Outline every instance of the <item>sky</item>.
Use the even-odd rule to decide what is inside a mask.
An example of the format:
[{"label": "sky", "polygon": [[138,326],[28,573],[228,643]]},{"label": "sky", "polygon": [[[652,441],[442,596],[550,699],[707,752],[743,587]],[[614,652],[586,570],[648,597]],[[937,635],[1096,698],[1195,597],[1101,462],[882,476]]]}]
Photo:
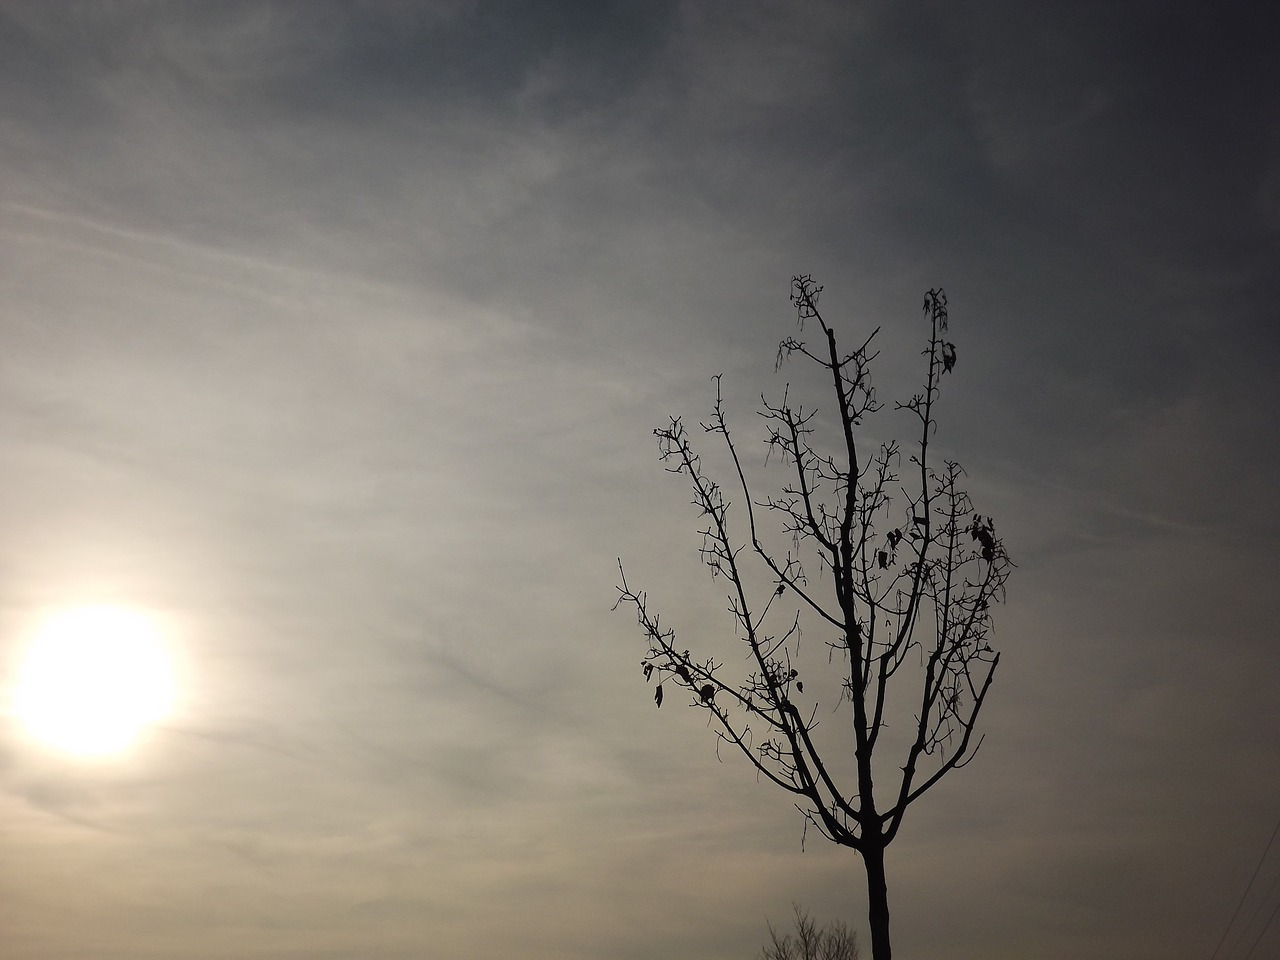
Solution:
[{"label": "sky", "polygon": [[[0,2],[0,659],[0,946],[7,960],[746,959],[797,903],[865,930],[862,869],[852,852],[808,835],[789,798],[716,749],[703,714],[671,700],[659,712],[639,668],[645,641],[616,599],[617,561],[690,645],[734,655],[722,588],[698,563],[697,517],[681,480],[663,472],[650,431],[671,417],[706,418],[717,374],[752,469],[764,469],[753,404],[804,369],[773,370],[777,342],[795,332],[790,277],[813,274],[828,318],[846,343],[881,327],[876,375],[882,397],[906,399],[918,384],[924,290],[945,287],[959,362],[946,382],[936,447],[957,459],[1017,565],[992,638],[1003,659],[981,720],[982,751],[913,807],[887,858],[896,955],[944,960],[1208,960],[1280,815],[1278,428],[1280,333],[1280,77],[1270,12],[1174,2],[518,2],[514,0],[36,3]],[[179,685],[174,713],[120,755],[85,761],[33,743],[9,704],[17,652],[39,615],[87,601],[147,610],[171,643]],[[1273,908],[1280,850],[1272,850],[1245,913]],[[1280,924],[1271,925],[1251,956],[1280,957]]]}]

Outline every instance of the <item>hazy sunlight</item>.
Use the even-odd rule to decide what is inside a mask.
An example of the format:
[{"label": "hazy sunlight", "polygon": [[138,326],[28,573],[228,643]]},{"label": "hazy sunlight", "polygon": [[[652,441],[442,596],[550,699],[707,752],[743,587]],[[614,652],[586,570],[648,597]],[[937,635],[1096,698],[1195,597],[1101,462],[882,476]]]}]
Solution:
[{"label": "hazy sunlight", "polygon": [[48,618],[36,631],[20,667],[14,697],[15,712],[29,732],[44,744],[72,754],[102,756],[126,748],[144,726],[165,716],[173,705],[174,687],[169,659],[156,625],[140,611],[111,606],[84,606],[61,611]]}]

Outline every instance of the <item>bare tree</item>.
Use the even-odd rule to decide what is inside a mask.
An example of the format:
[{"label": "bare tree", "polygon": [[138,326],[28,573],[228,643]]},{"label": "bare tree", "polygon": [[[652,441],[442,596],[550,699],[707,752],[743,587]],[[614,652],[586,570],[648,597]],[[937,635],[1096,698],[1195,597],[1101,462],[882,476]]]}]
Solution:
[{"label": "bare tree", "polygon": [[761,949],[761,960],[859,960],[860,955],[855,932],[840,921],[834,921],[820,930],[808,913],[798,904],[793,904],[795,933],[779,934],[772,924],[768,924],[770,942]]},{"label": "bare tree", "polygon": [[[621,572],[618,604],[632,604],[649,646],[642,665],[646,679],[656,679],[655,701],[661,706],[664,686],[686,690],[694,707],[707,711],[721,741],[739,750],[764,778],[794,795],[807,826],[859,853],[868,881],[868,914],[873,960],[891,960],[885,850],[898,834],[907,808],[951,771],[969,762],[982,740],[973,733],[1000,657],[988,644],[993,603],[1001,599],[1011,564],[991,518],[977,513],[962,486],[963,470],[951,459],[935,467],[931,448],[941,379],[956,365],[956,348],[947,338],[947,300],[941,289],[926,293],[923,310],[929,329],[923,390],[892,407],[908,418],[913,438],[905,463],[897,441],[869,444],[862,435],[866,421],[882,409],[869,375],[875,331],[852,353],[840,354],[834,331],[817,308],[820,289],[809,276],[794,277],[792,297],[800,329],[816,324],[822,336],[813,347],[792,336],[779,345],[777,367],[794,356],[815,367],[834,399],[831,448],[820,443],[818,410],[793,401],[789,384],[775,403],[761,397],[767,456],[779,459],[788,477],[774,492],[758,500],[726,419],[718,376],[712,417],[700,427],[724,443],[742,498],[736,528],[730,529],[730,503],[719,484],[706,474],[680,417],[655,431],[664,465],[691,481],[694,505],[703,519],[701,558],[728,589],[728,611],[747,663],[743,676],[731,677],[718,656],[695,655],[682,646]],[[820,630],[839,686],[802,678],[801,641],[805,626]],[[836,713],[842,716],[834,746],[818,720]],[[776,521],[775,542],[762,528],[770,515]]]}]

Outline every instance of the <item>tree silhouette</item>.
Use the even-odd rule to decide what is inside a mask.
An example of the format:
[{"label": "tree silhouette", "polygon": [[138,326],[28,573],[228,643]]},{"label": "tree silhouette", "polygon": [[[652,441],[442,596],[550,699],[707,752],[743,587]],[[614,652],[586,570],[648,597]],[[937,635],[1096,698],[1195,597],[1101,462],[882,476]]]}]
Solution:
[{"label": "tree silhouette", "polygon": [[[905,402],[892,405],[912,423],[913,442],[905,464],[897,441],[873,443],[863,437],[867,420],[883,409],[869,375],[877,329],[852,353],[840,354],[834,332],[818,309],[819,288],[808,275],[793,278],[792,298],[801,332],[816,323],[823,337],[813,348],[794,336],[780,342],[776,367],[797,356],[815,368],[835,400],[833,418],[791,399],[790,384],[775,403],[761,396],[767,462],[776,455],[788,479],[759,500],[726,420],[718,376],[712,417],[701,429],[724,443],[742,500],[733,531],[725,492],[705,472],[680,417],[654,431],[666,469],[688,477],[702,522],[700,557],[728,589],[728,611],[747,663],[743,676],[730,677],[722,659],[685,650],[620,569],[619,604],[632,604],[649,646],[642,664],[646,679],[668,684],[688,690],[692,706],[707,711],[721,741],[739,750],[764,778],[792,794],[808,826],[859,854],[867,876],[869,925],[873,960],[891,960],[884,849],[898,836],[907,808],[951,771],[970,761],[981,742],[973,733],[1000,657],[988,644],[993,604],[1002,599],[1011,564],[991,518],[977,513],[962,486],[963,470],[951,459],[933,466],[931,449],[941,378],[956,367],[956,348],[949,340],[945,292],[931,289],[923,300],[929,329],[924,387]],[[804,629],[820,631],[827,649],[807,692],[799,672]],[[819,722],[837,712],[842,715],[835,741]],[[830,449],[818,440],[823,425],[836,434]],[[775,519],[776,546],[764,529],[767,517]],[[828,669],[840,682],[822,682]]]},{"label": "tree silhouette", "polygon": [[794,922],[794,933],[780,933],[768,923],[769,943],[762,948],[760,960],[859,960],[860,955],[855,932],[840,921],[835,921],[820,929],[805,910],[798,904],[793,904]]}]

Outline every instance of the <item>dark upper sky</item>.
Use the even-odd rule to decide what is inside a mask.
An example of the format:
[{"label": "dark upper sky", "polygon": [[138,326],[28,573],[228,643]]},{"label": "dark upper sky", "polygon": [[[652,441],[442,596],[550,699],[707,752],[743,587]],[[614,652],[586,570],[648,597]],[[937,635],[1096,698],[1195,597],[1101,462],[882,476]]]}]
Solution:
[{"label": "dark upper sky", "polygon": [[[1173,3],[309,2],[0,3],[0,638],[6,679],[39,612],[88,600],[139,606],[163,622],[181,669],[177,713],[123,756],[86,764],[31,743],[0,690],[0,952],[13,960],[256,958],[742,958],[798,899],[819,917],[863,921],[861,870],[851,853],[808,840],[788,799],[725,758],[695,711],[654,709],[638,668],[643,640],[612,603],[618,555],[681,634],[732,651],[719,587],[702,574],[687,492],[657,464],[649,430],[671,414],[705,417],[717,372],[744,438],[754,397],[777,388],[775,343],[794,329],[786,296],[793,273],[815,274],[830,318],[849,343],[882,325],[882,395],[909,396],[918,359],[921,293],[945,286],[960,360],[946,393],[938,445],[959,458],[1019,566],[996,628],[1002,658],[978,759],[919,803],[890,853],[889,885],[899,953],[938,960],[1172,960],[1210,956],[1280,813],[1276,484],[1280,281],[1280,85],[1274,16],[1255,9]],[[1254,957],[1280,952],[1280,929],[1269,930]]]}]

